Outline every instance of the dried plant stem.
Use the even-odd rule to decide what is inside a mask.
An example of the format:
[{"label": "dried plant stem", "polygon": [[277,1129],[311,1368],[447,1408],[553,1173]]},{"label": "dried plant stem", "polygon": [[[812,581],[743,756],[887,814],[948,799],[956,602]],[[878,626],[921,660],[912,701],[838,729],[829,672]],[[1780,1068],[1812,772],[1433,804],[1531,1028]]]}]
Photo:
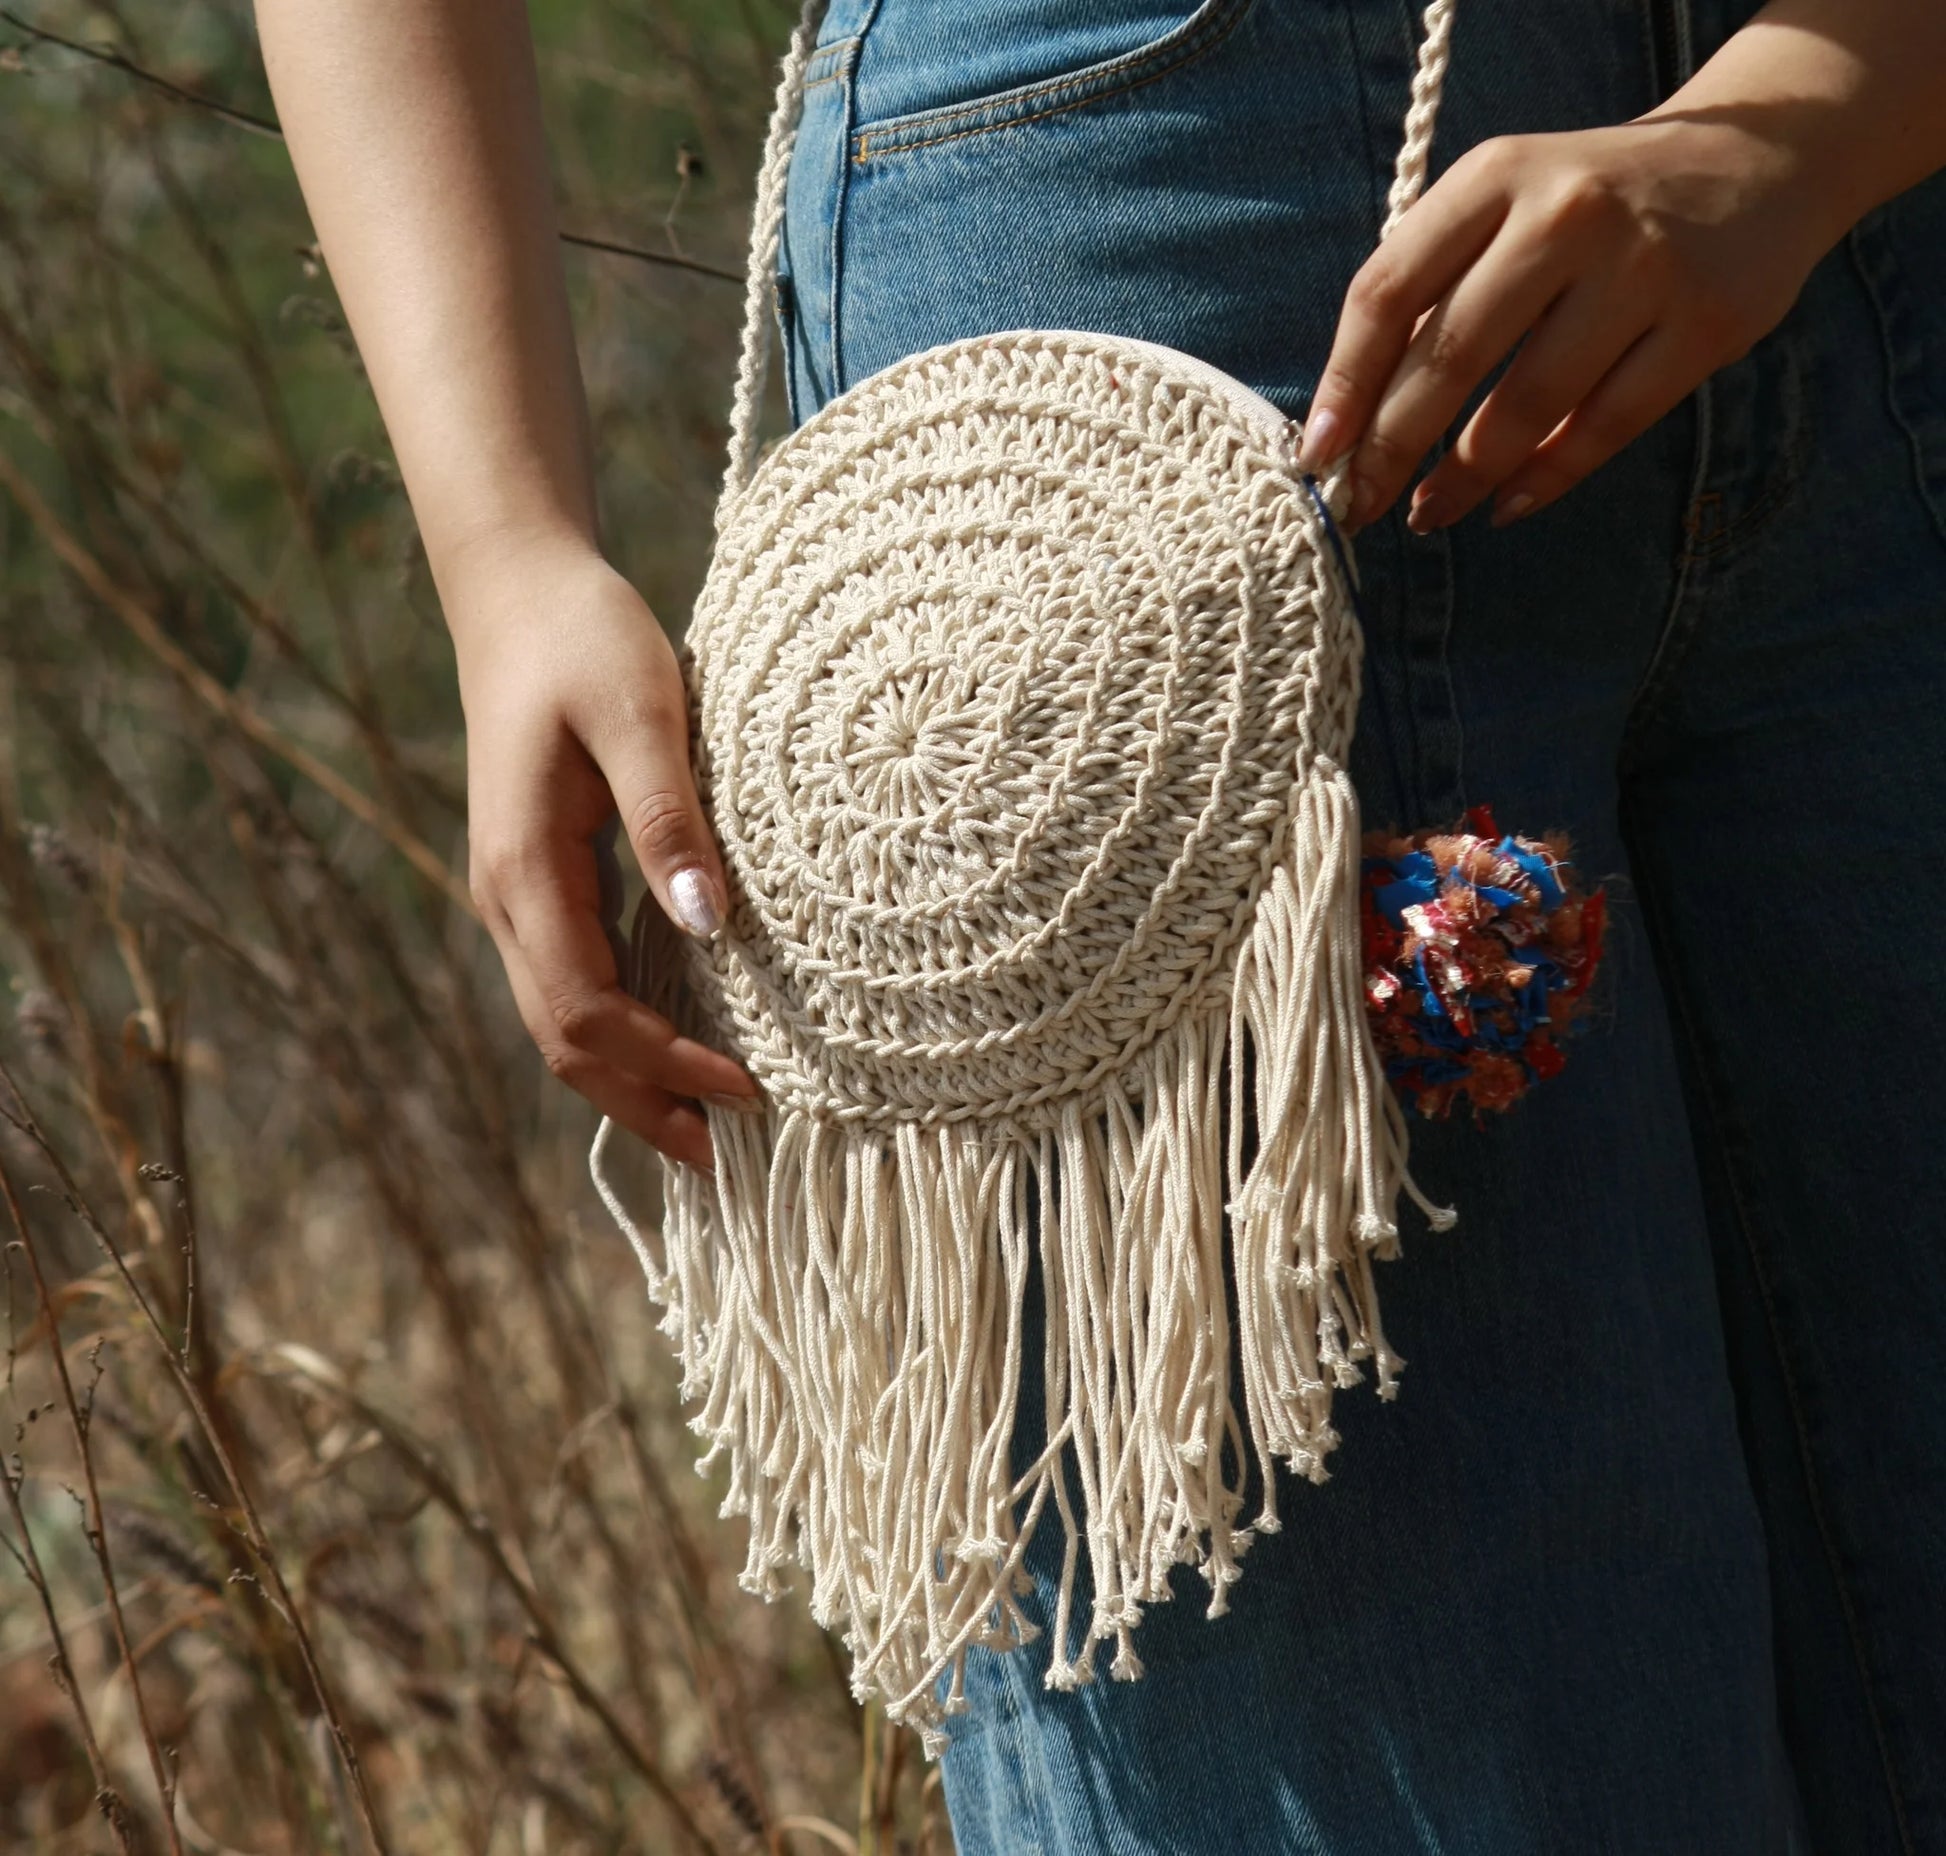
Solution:
[{"label": "dried plant stem", "polygon": [[9,458],[0,452],[0,487],[7,490],[51,549],[99,601],[200,700],[253,742],[273,753],[391,844],[424,878],[470,916],[478,917],[466,886],[439,855],[328,765],[274,728],[249,703],[232,693],[169,638],[144,602],[112,579],[105,568],[73,535]]},{"label": "dried plant stem", "polygon": [[10,904],[15,925],[27,940],[42,979],[55,992],[74,1039],[73,1058],[79,1073],[78,1101],[122,1192],[130,1215],[141,1231],[145,1248],[159,1244],[165,1234],[155,1208],[137,1186],[135,1149],[123,1090],[95,1031],[71,949],[43,909],[10,793],[0,788],[0,884]]},{"label": "dried plant stem", "polygon": [[[191,188],[184,183],[145,110],[140,130],[152,174],[213,286],[257,406],[277,477],[310,560],[348,672],[354,722],[389,810],[415,838],[420,834],[412,793],[383,716],[363,638],[325,537],[306,467],[273,360],[224,244],[213,235]],[[126,36],[131,28],[111,4],[110,13]]]},{"label": "dried plant stem", "polygon": [[[158,1793],[163,1823],[172,1856],[184,1856],[175,1811],[175,1777],[164,1757],[151,1720],[137,1658],[129,1636],[114,1569],[89,1433],[89,1416],[75,1390],[67,1364],[56,1304],[43,1269],[38,1248],[4,1162],[0,1162],[0,1194],[4,1196],[19,1248],[27,1260],[49,1339],[49,1350],[86,1492],[84,1532],[101,1578],[105,1600]],[[24,1534],[25,1524],[11,1476],[8,1495]]]},{"label": "dried plant stem", "polygon": [[[18,1455],[4,1469],[5,1494],[21,1541],[18,1548],[9,1543],[40,1603],[53,1647],[53,1663],[56,1679],[75,1713],[95,1787],[96,1804],[113,1831],[124,1856],[135,1856],[123,1803],[109,1776],[19,1493],[25,1472]],[[43,1292],[40,1303],[50,1328],[50,1349],[59,1359],[62,1344]],[[37,1263],[34,1271],[38,1285],[40,1274]],[[131,1683],[135,1672],[130,1664]]]},{"label": "dried plant stem", "polygon": [[935,1808],[943,1805],[943,1769],[936,1763],[927,1772],[921,1787],[920,1800],[921,1826],[916,1856],[935,1856]]},{"label": "dried plant stem", "polygon": [[[0,8],[0,18],[35,41],[55,46],[124,74],[180,105],[199,110],[248,133],[282,141],[282,129],[274,120],[230,105],[177,84],[109,47],[73,40],[26,19],[11,10]],[[558,235],[563,243],[735,283],[743,282],[741,273],[682,256],[562,230]]]},{"label": "dried plant stem", "polygon": [[771,1849],[781,1855],[785,1836],[795,1833],[809,1835],[849,1856],[860,1856],[857,1840],[827,1819],[809,1814],[791,1814],[779,1820],[772,1838]]},{"label": "dried plant stem", "polygon": [[[0,305],[0,344],[19,372],[29,394],[37,433],[51,445],[57,429],[93,477],[135,506],[163,540],[202,574],[311,686],[326,701],[369,740],[374,729],[383,729],[374,709],[340,685],[303,645],[288,622],[211,554],[201,538],[152,489],[137,481],[123,465],[127,445],[106,442],[87,412],[63,394],[57,374]],[[425,768],[409,764],[399,744],[385,735],[384,754],[418,790],[455,818],[465,815],[464,793]],[[232,330],[221,314],[187,310],[181,293],[171,294],[176,306],[205,320],[218,339],[228,340]],[[129,262],[126,254],[99,239],[99,228],[85,221],[86,229],[118,264]],[[102,499],[101,514],[117,513],[111,500]],[[142,279],[154,288],[154,277]]]},{"label": "dried plant stem", "polygon": [[737,1776],[751,1792],[759,1816],[767,1823],[772,1814],[762,1767],[748,1731],[749,1707],[739,1666],[725,1650],[715,1626],[708,1573],[660,1467],[645,1447],[639,1414],[626,1398],[616,1399],[616,1417],[624,1437],[639,1496],[665,1550],[657,1559],[670,1601],[664,1611],[675,1627],[715,1734],[732,1755]]},{"label": "dried plant stem", "polygon": [[[352,1790],[363,1826],[377,1856],[387,1856],[388,1846],[371,1799],[360,1760],[246,1482],[195,1381],[182,1367],[174,1344],[114,1240],[94,1212],[66,1164],[36,1121],[10,1070],[0,1062],[0,1081],[11,1101],[0,1113],[32,1142],[59,1181],[68,1207],[89,1231],[111,1263],[154,1340],[160,1360],[215,1455],[244,1524],[246,1537],[270,1583],[270,1594],[282,1612],[296,1642],[320,1710],[325,1717]],[[32,1256],[31,1236],[3,1162],[0,1173],[11,1218]],[[159,1750],[152,1756],[160,1767]]]},{"label": "dried plant stem", "polygon": [[279,1345],[267,1350],[267,1360],[298,1377],[376,1431],[409,1467],[431,1498],[458,1524],[515,1596],[528,1620],[534,1646],[553,1663],[619,1753],[662,1803],[680,1829],[705,1856],[718,1856],[715,1847],[655,1758],[637,1742],[582,1669],[567,1646],[518,1555],[471,1503],[429,1449],[392,1417],[354,1391],[328,1362],[307,1348]]},{"label": "dried plant stem", "polygon": [[[14,621],[0,635],[0,965],[15,973],[0,1058],[32,1099],[16,1113],[0,1079],[0,1155],[39,1249],[105,1507],[115,1606],[75,1524],[97,1534],[54,1380],[34,1355],[47,1331],[26,1260],[9,1268],[0,1317],[19,1346],[13,1502],[0,1506],[1,1785],[25,1823],[107,1856],[169,1856],[125,1674],[133,1672],[175,1787],[170,1809],[186,1856],[371,1856],[380,1824],[394,1852],[560,1850],[945,1856],[952,1844],[902,1731],[862,1719],[830,1637],[799,1616],[747,1613],[735,1588],[741,1549],[712,1513],[630,1260],[606,1247],[567,1149],[584,1107],[545,1079],[461,885],[466,808],[448,642],[365,374],[292,185],[242,0],[0,1],[0,251],[0,483],[0,544]],[[601,260],[571,267],[606,498],[652,481],[702,520],[721,411],[695,357],[724,343],[714,297],[665,280],[674,268],[736,281],[730,246],[791,0],[618,0],[536,28],[564,219],[655,247],[561,234]],[[703,560],[702,524],[617,525],[617,562],[675,611]],[[275,1361],[284,1345],[396,1417],[395,1435]]]}]

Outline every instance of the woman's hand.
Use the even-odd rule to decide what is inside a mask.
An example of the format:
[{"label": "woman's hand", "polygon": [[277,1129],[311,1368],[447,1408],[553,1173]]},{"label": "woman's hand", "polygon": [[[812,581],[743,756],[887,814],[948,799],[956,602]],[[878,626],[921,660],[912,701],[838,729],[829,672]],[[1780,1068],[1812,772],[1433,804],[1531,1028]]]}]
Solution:
[{"label": "woman's hand", "polygon": [[658,903],[691,933],[708,933],[722,920],[721,862],[697,801],[689,764],[687,713],[679,669],[662,629],[635,591],[590,549],[564,543],[497,550],[451,567],[447,577],[467,733],[471,889],[506,968],[521,1017],[553,1074],[670,1156],[707,1169],[712,1163],[706,1120],[689,1098],[714,1097],[730,1106],[755,1106],[757,1086],[733,1060],[685,1037],[623,990],[601,914],[593,837],[617,811]]},{"label": "woman's hand", "polygon": [[1384,511],[1483,380],[1517,346],[1512,362],[1414,495],[1407,522],[1421,534],[1457,520],[1491,496],[1496,525],[1546,506],[1662,417],[1713,371],[1742,355],[1784,317],[1813,265],[1844,228],[1820,208],[1790,147],[1741,122],[1663,117],[1590,131],[1499,138],[1473,147],[1409,210],[1353,280],[1306,429],[1304,465],[1317,470],[1352,448],[1352,527]]},{"label": "woman's hand", "polygon": [[400,462],[454,642],[467,721],[471,890],[503,959],[522,1018],[554,1074],[670,1156],[706,1169],[713,1159],[698,1096],[754,1104],[756,1086],[736,1062],[684,1037],[622,989],[603,917],[594,837],[617,809],[657,901],[694,933],[723,911],[722,867],[690,781],[686,703],[673,653],[649,609],[601,557],[588,421],[561,265],[531,36],[522,0],[256,0],[267,71],[307,204]]},{"label": "woman's hand", "polygon": [[1354,279],[1306,427],[1302,463],[1317,471],[1351,453],[1353,526],[1382,513],[1486,377],[1512,352],[1512,362],[1417,493],[1408,520],[1421,533],[1452,522],[1492,496],[1495,522],[1513,520],[1554,500],[1676,405],[1717,368],[1740,356],[1783,318],[1815,263],[1869,210],[1946,165],[1946,8],[1936,0],[1768,0],[1671,98],[1642,117],[1611,129],[1500,138],[1469,151],[1408,211]]}]

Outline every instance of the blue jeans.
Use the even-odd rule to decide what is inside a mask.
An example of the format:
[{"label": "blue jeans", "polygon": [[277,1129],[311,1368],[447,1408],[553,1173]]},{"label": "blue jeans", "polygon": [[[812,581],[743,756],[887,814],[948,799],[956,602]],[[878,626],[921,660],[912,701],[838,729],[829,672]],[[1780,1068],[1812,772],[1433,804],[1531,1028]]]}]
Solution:
[{"label": "blue jeans", "polygon": [[[943,1778],[961,1852],[1304,1852],[1327,1856],[1778,1856],[1946,1852],[1946,1230],[1936,1136],[1946,1000],[1929,941],[1946,918],[1946,183],[1933,181],[1874,214],[1820,266],[1785,324],[1562,503],[1502,532],[1477,519],[1416,539],[1394,514],[1361,536],[1368,675],[1351,769],[1369,825],[1442,823],[1484,800],[1510,830],[1565,826],[1614,908],[1607,1013],[1571,1045],[1568,1068],[1502,1119],[1414,1123],[1415,1175],[1462,1223],[1437,1237],[1407,1218],[1406,1257],[1380,1272],[1388,1332],[1411,1364],[1396,1404],[1343,1396],[1331,1482],[1283,1492],[1284,1531],[1254,1544],[1225,1619],[1206,1621],[1192,1571],[1136,1635],[1147,1675],[1060,1695],[1041,1686],[1046,1647],[974,1655]],[[1392,0],[834,0],[790,177],[782,309],[794,417],[909,351],[1020,324],[1100,328],[1191,350],[1301,414],[1349,278],[1375,239],[1413,52],[1413,8]],[[1434,170],[1488,135],[1620,122],[1664,95],[1752,9],[1755,0],[1473,0],[1461,9]],[[1031,1558],[1048,1623],[1061,1531],[1048,1524]],[[1019,1461],[1041,1447],[1030,1374]]]}]

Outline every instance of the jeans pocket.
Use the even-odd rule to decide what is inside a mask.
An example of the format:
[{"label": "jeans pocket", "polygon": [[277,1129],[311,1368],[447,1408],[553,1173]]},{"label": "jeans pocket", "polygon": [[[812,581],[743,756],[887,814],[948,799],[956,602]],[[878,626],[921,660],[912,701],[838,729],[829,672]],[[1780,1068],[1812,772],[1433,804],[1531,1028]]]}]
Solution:
[{"label": "jeans pocket", "polygon": [[800,120],[789,165],[778,261],[780,326],[784,341],[791,416],[794,425],[815,412],[840,389],[838,307],[842,223],[847,175],[844,151],[853,116],[853,80],[861,38],[855,32],[819,45],[807,69]]},{"label": "jeans pocket", "polygon": [[[1250,10],[1254,0],[1202,0],[1172,26],[1135,47],[1050,75],[1015,83],[967,99],[886,115],[852,126],[849,157],[855,165],[1053,117],[1141,86],[1186,68],[1221,44]],[[916,58],[936,69],[952,67],[956,52],[949,40],[926,45],[927,34],[917,34]]]}]

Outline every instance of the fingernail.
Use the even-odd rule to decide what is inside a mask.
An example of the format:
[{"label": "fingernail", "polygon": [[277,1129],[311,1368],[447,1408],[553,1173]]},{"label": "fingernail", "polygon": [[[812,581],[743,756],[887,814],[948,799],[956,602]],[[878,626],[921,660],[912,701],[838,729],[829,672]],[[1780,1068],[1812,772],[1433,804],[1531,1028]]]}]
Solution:
[{"label": "fingernail", "polygon": [[1491,517],[1492,526],[1501,527],[1524,516],[1534,508],[1536,499],[1532,493],[1518,492],[1496,505]]},{"label": "fingernail", "polygon": [[1349,479],[1350,496],[1345,515],[1345,522],[1348,528],[1362,527],[1369,517],[1374,496],[1373,488],[1366,479],[1354,472]]},{"label": "fingernail", "polygon": [[1341,419],[1328,408],[1316,410],[1304,425],[1299,457],[1300,468],[1309,471],[1316,471],[1329,465],[1340,455],[1342,448],[1339,442],[1343,427]]},{"label": "fingernail", "polygon": [[761,1115],[765,1112],[766,1104],[761,1094],[740,1095],[725,1093],[709,1093],[700,1098],[706,1103],[727,1110],[753,1116]]},{"label": "fingernail", "polygon": [[689,866],[677,872],[669,883],[671,902],[680,925],[688,932],[700,938],[707,938],[721,927],[723,918],[713,882],[701,866]]},{"label": "fingernail", "polygon": [[1452,520],[1453,506],[1449,500],[1435,493],[1417,496],[1407,514],[1407,525],[1414,533],[1424,535]]}]

